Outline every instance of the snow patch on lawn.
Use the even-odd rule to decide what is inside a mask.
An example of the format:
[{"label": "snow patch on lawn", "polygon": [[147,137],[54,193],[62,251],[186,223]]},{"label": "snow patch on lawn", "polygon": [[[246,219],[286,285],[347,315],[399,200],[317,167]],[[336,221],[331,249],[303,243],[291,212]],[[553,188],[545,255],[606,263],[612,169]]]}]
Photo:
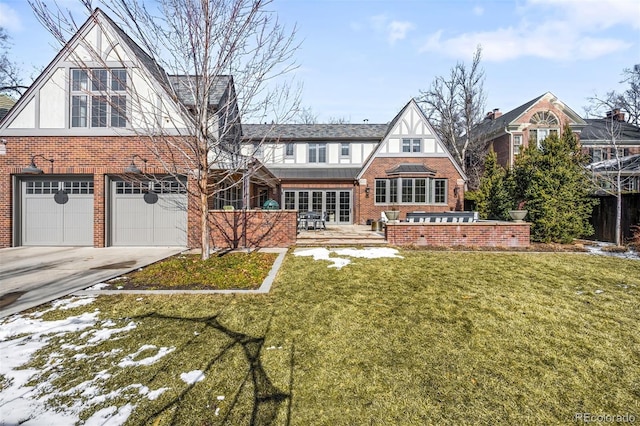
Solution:
[{"label": "snow patch on lawn", "polygon": [[194,370],[187,373],[183,373],[179,376],[185,383],[190,384],[188,385],[194,384],[205,379],[205,376],[202,370]]},{"label": "snow patch on lawn", "polygon": [[294,256],[306,256],[313,257],[314,260],[325,260],[333,263],[327,267],[340,269],[352,262],[351,259],[347,259],[342,257],[331,257],[332,252],[333,253],[340,256],[371,259],[384,258],[403,258],[398,254],[398,250],[391,248],[382,247],[378,248],[352,249],[349,248],[341,249],[311,248],[313,249],[298,249],[294,251]]},{"label": "snow patch on lawn", "polygon": [[[97,411],[83,423],[80,419],[81,413],[96,406],[114,401],[124,395],[130,395],[129,401],[136,396],[154,400],[170,388],[165,387],[153,390],[141,384],[132,384],[108,392],[103,385],[113,376],[113,369],[99,371],[90,379],[64,390],[54,385],[54,381],[64,376],[64,362],[70,356],[75,360],[85,360],[100,357],[114,357],[123,350],[119,348],[98,354],[88,355],[82,352],[83,348],[94,346],[107,339],[114,340],[114,335],[129,332],[137,327],[133,320],[123,327],[116,327],[116,323],[110,320],[100,322],[98,310],[60,320],[46,321],[42,319],[43,313],[58,309],[69,309],[90,304],[94,297],[71,297],[54,302],[51,308],[26,315],[14,315],[0,320],[0,377],[2,381],[2,390],[0,394],[0,425],[18,425],[33,426],[47,424],[59,426],[71,426],[81,423],[85,425],[120,425],[125,423],[135,408],[135,402],[117,406],[113,405]],[[123,358],[121,363],[128,366],[149,365],[176,349],[143,344],[138,351]],[[24,368],[40,350],[51,344],[52,339],[59,339],[59,349],[48,353],[43,366],[39,368]],[[78,345],[64,342],[68,333],[81,333],[80,339],[85,339],[86,344]],[[157,354],[134,361],[144,350],[157,349]],[[71,400],[65,406],[55,400],[61,397]],[[29,381],[38,378],[36,385],[29,385]]]},{"label": "snow patch on lawn", "polygon": [[136,366],[147,366],[152,364],[156,362],[162,358],[166,355],[172,352],[177,348],[173,347],[161,347],[155,355],[147,357],[137,361],[133,360],[144,351],[158,348],[154,345],[142,345],[139,350],[132,354],[126,356],[126,357],[117,365],[122,368]]}]

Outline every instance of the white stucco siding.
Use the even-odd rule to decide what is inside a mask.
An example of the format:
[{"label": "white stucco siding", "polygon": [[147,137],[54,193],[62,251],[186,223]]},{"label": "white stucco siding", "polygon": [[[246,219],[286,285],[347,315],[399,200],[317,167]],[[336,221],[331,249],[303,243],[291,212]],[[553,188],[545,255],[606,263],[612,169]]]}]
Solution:
[{"label": "white stucco siding", "polygon": [[35,128],[36,105],[35,98],[32,98],[25,106],[19,114],[15,118],[7,128],[14,129],[31,129]]},{"label": "white stucco siding", "polygon": [[67,92],[68,82],[67,84],[66,70],[63,68],[57,68],[52,74],[49,80],[45,82],[39,92],[39,128],[65,128],[66,126]]},{"label": "white stucco siding", "polygon": [[399,138],[389,138],[386,145],[386,153],[399,153],[401,149],[401,143]]},{"label": "white stucco siding", "polygon": [[332,143],[328,143],[327,146],[327,163],[332,164],[338,164],[339,162],[339,152],[340,144]]},{"label": "white stucco siding", "polygon": [[107,61],[112,62],[126,62],[131,61],[125,50],[118,44],[112,47],[108,46],[107,51],[103,53]]},{"label": "white stucco siding", "polygon": [[423,149],[425,153],[436,153],[437,145],[435,139],[424,139],[423,145]]}]

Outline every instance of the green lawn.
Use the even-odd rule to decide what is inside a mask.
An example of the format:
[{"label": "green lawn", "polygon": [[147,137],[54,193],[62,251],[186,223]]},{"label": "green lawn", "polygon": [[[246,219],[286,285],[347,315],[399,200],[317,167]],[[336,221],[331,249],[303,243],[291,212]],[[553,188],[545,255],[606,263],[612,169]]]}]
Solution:
[{"label": "green lawn", "polygon": [[[89,336],[80,332],[54,338],[31,366],[44,369],[38,380],[51,380],[57,390],[67,390],[105,370],[111,375],[102,384],[104,393],[138,382],[152,389],[169,388],[155,401],[140,397],[136,391],[122,392],[115,402],[137,404],[128,424],[177,425],[249,424],[336,425],[515,424],[573,424],[576,413],[619,415],[632,414],[640,421],[640,261],[561,253],[487,253],[400,251],[403,258],[357,259],[342,269],[327,268],[328,262],[288,255],[269,295],[127,296],[102,296],[90,305],[65,311],[52,311],[43,316],[47,321],[99,309],[100,317],[122,327],[133,322],[136,327],[94,347],[81,349],[88,358],[72,359],[79,349],[64,350],[63,343],[85,344]],[[153,365],[131,368],[116,367],[123,354],[136,353],[143,344],[176,348]],[[206,379],[189,386],[180,379],[180,373],[201,369]],[[63,368],[46,370],[52,353],[63,360]],[[74,396],[64,395],[57,402],[70,404]],[[154,353],[136,355],[138,360]]]}]

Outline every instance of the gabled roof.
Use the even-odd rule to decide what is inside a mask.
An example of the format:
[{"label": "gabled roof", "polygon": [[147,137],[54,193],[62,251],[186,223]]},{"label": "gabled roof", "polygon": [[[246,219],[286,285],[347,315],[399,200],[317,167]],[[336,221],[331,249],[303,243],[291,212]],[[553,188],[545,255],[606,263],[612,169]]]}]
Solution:
[{"label": "gabled roof", "polygon": [[613,132],[618,141],[625,142],[634,142],[640,144],[640,127],[634,125],[623,121],[613,121],[609,119],[604,118],[600,119],[584,119],[588,125],[581,131],[580,139],[583,143],[591,141],[610,141]]},{"label": "gabled roof", "polygon": [[387,134],[388,124],[242,124],[243,141],[280,140],[292,141],[299,140],[329,140],[333,139],[356,140],[375,140],[379,141]]},{"label": "gabled roof", "polygon": [[558,98],[550,92],[547,92],[505,113],[494,119],[486,119],[473,128],[473,132],[477,135],[483,135],[482,140],[490,140],[503,133],[505,133],[505,129],[533,107],[537,103],[546,96],[550,96],[558,102],[559,108],[575,123],[582,125],[586,124],[582,118],[570,108],[556,99]]},{"label": "gabled roof", "polygon": [[[79,40],[88,30],[94,24],[99,26],[106,25],[115,33],[119,41],[130,54],[138,60],[140,65],[158,82],[169,98],[179,102],[183,102],[189,106],[190,98],[184,89],[189,76],[174,76],[170,78],[162,67],[104,12],[100,8],[96,8],[78,30],[60,50],[53,60],[49,63],[45,69],[36,79],[19,100],[11,115],[18,112],[22,105],[30,101],[42,85],[51,74],[56,65],[78,44]],[[230,76],[221,76],[220,81],[216,81],[214,89],[210,97],[214,106],[218,106],[220,100],[224,94],[230,80]],[[8,114],[4,121],[0,116],[0,125],[11,118]],[[178,83],[176,89],[173,83]]]},{"label": "gabled roof", "polygon": [[[428,120],[424,112],[419,106],[413,97],[400,111],[389,124],[382,140],[382,142],[388,137],[400,120],[410,108],[415,108],[423,121],[428,128],[438,144],[443,148],[444,152],[460,175],[466,182],[467,178],[466,175],[460,166],[440,139]],[[362,177],[378,154],[382,147],[382,143],[380,143],[370,154],[357,176],[358,179]]]}]

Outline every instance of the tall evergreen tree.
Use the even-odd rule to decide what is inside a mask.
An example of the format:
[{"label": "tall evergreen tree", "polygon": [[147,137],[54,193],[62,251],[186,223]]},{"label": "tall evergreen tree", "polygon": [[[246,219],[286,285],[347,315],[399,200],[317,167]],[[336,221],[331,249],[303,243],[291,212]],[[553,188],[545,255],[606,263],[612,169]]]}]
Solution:
[{"label": "tall evergreen tree", "polygon": [[491,150],[485,159],[485,171],[480,181],[480,185],[477,192],[476,207],[482,219],[508,220],[509,217],[508,212],[512,207],[512,200],[510,188],[510,180],[507,176],[507,171],[498,164],[496,151]]},{"label": "tall evergreen tree", "polygon": [[539,148],[533,143],[521,154],[517,157],[513,169],[514,193],[517,200],[527,201],[525,207],[529,213],[529,219],[532,223],[531,236],[533,241],[569,243],[575,238],[593,234],[593,229],[589,222],[593,207],[598,202],[590,196],[592,185],[584,167],[588,160],[581,152],[577,139],[568,126],[560,136],[552,135],[544,140]]}]

